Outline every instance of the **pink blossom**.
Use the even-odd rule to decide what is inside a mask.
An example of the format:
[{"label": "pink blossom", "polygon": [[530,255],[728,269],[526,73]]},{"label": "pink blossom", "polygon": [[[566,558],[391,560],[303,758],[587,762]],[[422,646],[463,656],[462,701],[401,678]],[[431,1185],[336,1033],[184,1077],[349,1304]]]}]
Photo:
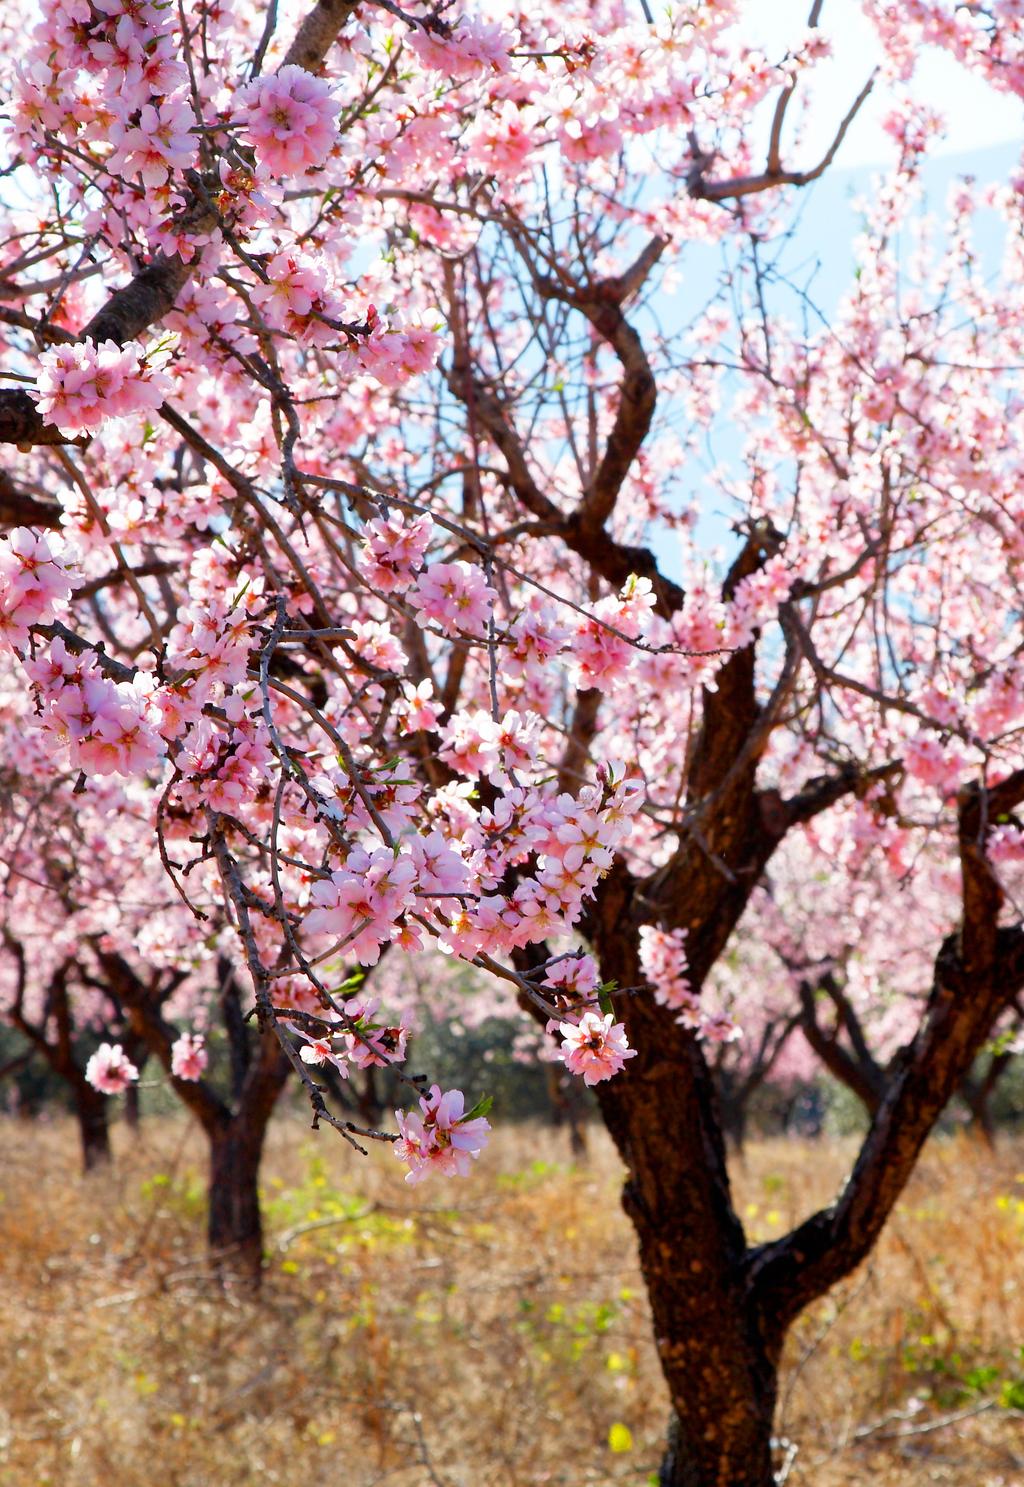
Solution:
[{"label": "pink blossom", "polygon": [[355,848],[349,855],[345,868],[333,872],[330,879],[316,881],[310,894],[314,907],[306,917],[305,926],[308,933],[327,933],[348,943],[353,956],[365,965],[375,965],[380,957],[380,946],[391,939],[398,919],[409,904],[416,868],[411,857],[382,849],[370,854]]},{"label": "pink blossom", "polygon": [[300,1059],[308,1065],[319,1066],[329,1063],[336,1068],[343,1077],[347,1078],[349,1073],[347,1062],[343,1055],[335,1048],[334,1035],[314,1035],[301,1028],[296,1028],[297,1035],[305,1041],[299,1050]]},{"label": "pink blossom", "polygon": [[468,1176],[473,1162],[487,1142],[490,1123],[482,1116],[464,1117],[465,1099],[460,1089],[443,1093],[435,1083],[431,1088],[429,1097],[420,1097],[420,1112],[395,1112],[401,1136],[394,1146],[395,1155],[410,1167],[405,1180],[412,1183],[421,1181],[435,1171],[447,1176]]},{"label": "pink blossom", "polygon": [[[0,644],[20,649],[27,643],[30,625],[49,622],[53,617],[55,604],[66,600],[72,589],[67,569],[56,551],[57,542],[27,528],[19,527],[11,530],[5,541],[0,541]],[[61,656],[65,654],[62,642],[55,642],[60,648]]]},{"label": "pink blossom", "polygon": [[434,525],[428,514],[409,520],[402,512],[392,511],[386,517],[371,519],[364,528],[364,548],[359,565],[367,581],[377,592],[387,594],[406,589],[413,581],[433,536]]},{"label": "pink blossom", "polygon": [[419,892],[452,895],[467,891],[469,887],[469,876],[465,862],[445,839],[440,831],[435,829],[425,836],[414,836],[410,843],[410,851],[417,868],[417,883]]},{"label": "pink blossom", "polygon": [[131,1063],[120,1044],[102,1043],[86,1063],[85,1078],[99,1092],[110,1095],[120,1094],[133,1082],[137,1081],[139,1076],[137,1068]]},{"label": "pink blossom", "polygon": [[259,306],[268,324],[310,345],[326,346],[338,340],[339,332],[329,321],[341,321],[345,306],[330,287],[327,266],[320,260],[297,251],[276,254],[267,265],[268,282],[259,282],[252,290],[252,301]]},{"label": "pink blossom", "polygon": [[505,74],[509,69],[509,51],[515,39],[495,23],[487,22],[476,15],[460,18],[449,36],[441,36],[418,25],[409,35],[408,43],[424,67],[442,73],[449,78],[467,77],[486,70]]},{"label": "pink blossom", "polygon": [[69,437],[96,430],[108,419],[152,411],[164,401],[171,387],[167,376],[147,365],[143,349],[131,341],[120,347],[109,339],[98,346],[90,338],[73,344],[57,346],[42,353],[39,358],[41,370],[37,401],[40,413]]},{"label": "pink blossom", "polygon": [[548,969],[544,979],[544,984],[557,990],[562,994],[570,994],[579,997],[589,997],[596,991],[600,979],[597,965],[592,956],[585,954],[564,956]]},{"label": "pink blossom", "polygon": [[208,1063],[208,1056],[203,1037],[199,1034],[183,1033],[173,1044],[171,1050],[171,1073],[177,1078],[191,1082],[198,1081],[206,1070]]},{"label": "pink blossom", "polygon": [[531,157],[542,143],[541,122],[537,109],[532,106],[521,108],[510,99],[495,107],[480,111],[466,135],[467,156],[476,168],[503,181],[512,181],[523,173]]},{"label": "pink blossom", "polygon": [[687,930],[677,929],[667,932],[653,926],[644,925],[640,929],[640,964],[646,977],[654,987],[656,1001],[671,1008],[685,1008],[694,1001],[690,982],[686,974],[688,964],[685,946]]},{"label": "pink blossom", "polygon": [[106,161],[106,170],[128,176],[139,176],[146,188],[153,189],[162,187],[171,175],[192,165],[196,155],[196,142],[190,131],[194,121],[186,98],[178,94],[155,105],[147,103],[138,111],[137,122],[130,124],[121,118],[115,117],[108,136],[115,149]]},{"label": "pink blossom", "polygon": [[343,1011],[353,1024],[344,1034],[346,1057],[359,1068],[386,1067],[405,1060],[409,1031],[403,1022],[394,1023],[378,1022],[374,1018],[380,1005],[379,998],[355,997],[343,1003]]},{"label": "pink blossom", "polygon": [[408,325],[400,329],[382,330],[360,341],[357,351],[357,358],[361,369],[387,387],[397,387],[430,369],[436,363],[443,343],[437,330],[423,325]]},{"label": "pink blossom", "polygon": [[242,89],[239,96],[243,106],[244,137],[255,147],[259,161],[273,174],[280,177],[296,176],[324,164],[335,142],[340,103],[332,97],[328,83],[294,64],[282,66],[277,73],[259,77]]},{"label": "pink blossom", "polygon": [[488,585],[480,567],[462,561],[449,563],[440,562],[431,564],[423,571],[410,595],[410,601],[418,613],[421,625],[434,622],[449,634],[468,633],[480,637],[485,631],[497,593]]},{"label": "pink blossom", "polygon": [[396,714],[404,720],[405,727],[410,731],[432,731],[437,727],[441,710],[440,704],[433,701],[433,684],[427,679],[414,686],[407,682],[403,685],[403,696],[396,704]]},{"label": "pink blossom", "polygon": [[469,777],[490,774],[497,764],[499,757],[494,735],[496,730],[489,714],[480,709],[470,713],[456,713],[444,727],[441,734],[442,740],[441,757],[449,767]]},{"label": "pink blossom", "polygon": [[626,1039],[624,1023],[614,1023],[612,1014],[585,1012],[577,1023],[563,1021],[557,1025],[563,1041],[558,1054],[570,1071],[583,1077],[585,1083],[590,1086],[611,1078],[623,1068],[626,1060],[636,1056],[636,1051],[630,1048]]}]

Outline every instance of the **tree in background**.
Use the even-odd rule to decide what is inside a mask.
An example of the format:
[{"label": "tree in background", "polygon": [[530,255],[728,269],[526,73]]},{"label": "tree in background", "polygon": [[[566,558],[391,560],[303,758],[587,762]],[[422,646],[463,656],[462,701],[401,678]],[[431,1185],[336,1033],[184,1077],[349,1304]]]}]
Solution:
[{"label": "tree in background", "polygon": [[[44,795],[61,821],[111,805],[110,833],[136,822],[141,848],[113,864],[125,890],[162,867],[200,939],[226,915],[236,932],[269,1062],[294,1066],[314,1113],[352,1143],[388,1139],[414,1179],[467,1171],[487,1139],[485,1110],[402,1071],[403,1032],[351,988],[349,969],[439,948],[506,983],[553,1035],[565,1066],[593,1086],[620,1154],[674,1420],[661,1480],[669,1487],[766,1487],[780,1350],[792,1320],[869,1253],[935,1121],[1024,982],[1024,940],[1015,901],[1024,841],[1014,813],[1024,798],[1019,407],[1023,299],[1019,192],[959,187],[945,223],[904,262],[901,237],[936,120],[902,91],[923,42],[939,43],[1001,90],[1024,89],[1017,6],[869,5],[881,63],[825,139],[790,152],[794,117],[827,43],[820,2],[786,55],[769,59],[744,44],[741,7],[517,6],[495,20],[384,0],[252,7],[46,0],[29,42],[5,47],[14,165],[5,178],[0,311],[13,390],[0,392],[0,437],[13,451],[0,496],[13,529],[0,549],[5,756],[15,802]],[[873,854],[910,902],[923,854],[942,863],[950,898],[919,967],[919,1012],[840,1198],[782,1238],[751,1247],[733,1205],[709,1048],[733,1032],[704,988],[776,853],[828,832],[842,915],[852,914],[860,859]],[[794,193],[826,171],[870,89],[888,89],[896,165],[867,212],[855,280],[830,319],[779,258]],[[370,1061],[404,1072],[410,1091],[397,1138],[332,1112],[315,1070]],[[669,295],[699,245],[721,245],[721,292],[680,311]],[[1003,223],[1005,256],[993,282],[978,274],[971,233],[982,205]],[[47,817],[26,812],[26,831],[47,854]],[[730,455],[709,469],[700,452],[718,433]]]},{"label": "tree in background", "polygon": [[[857,849],[855,834],[839,835],[832,824],[786,844],[752,898],[727,954],[716,966],[713,981],[726,998],[739,1025],[757,1024],[758,1007],[776,1008],[776,1019],[798,1036],[787,1044],[782,1069],[792,1063],[803,1080],[812,1074],[815,1062],[854,1094],[869,1117],[875,1115],[884,1100],[889,1079],[898,1073],[901,1051],[912,1038],[923,1011],[932,946],[956,915],[958,885],[943,855],[924,847],[911,875],[894,879],[882,853]],[[1006,1010],[992,1031],[992,1040],[956,1091],[980,1136],[991,1144],[993,1135],[990,1101],[1001,1079],[1011,1066],[1019,1046],[1021,998],[1010,996]],[[833,865],[844,858],[845,873],[838,877]]]}]

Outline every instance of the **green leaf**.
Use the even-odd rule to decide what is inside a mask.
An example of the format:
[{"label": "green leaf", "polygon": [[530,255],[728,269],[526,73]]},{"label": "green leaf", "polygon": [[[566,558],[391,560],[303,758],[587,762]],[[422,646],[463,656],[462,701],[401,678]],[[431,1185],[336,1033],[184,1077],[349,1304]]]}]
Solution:
[{"label": "green leaf", "polygon": [[617,984],[614,980],[601,983],[598,988],[598,1000],[602,1014],[609,1015],[614,1015],[614,1009],[612,1001],[612,993],[616,990]]},{"label": "green leaf", "polygon": [[461,1117],[462,1121],[466,1121],[485,1116],[489,1113],[493,1104],[493,1096],[488,1095],[480,1098],[474,1106]]}]

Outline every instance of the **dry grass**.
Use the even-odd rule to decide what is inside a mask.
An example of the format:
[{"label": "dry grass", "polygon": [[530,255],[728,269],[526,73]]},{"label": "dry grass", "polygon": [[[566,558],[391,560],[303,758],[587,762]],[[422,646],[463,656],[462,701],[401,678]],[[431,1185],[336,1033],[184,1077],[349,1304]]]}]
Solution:
[{"label": "dry grass", "polygon": [[[666,1413],[630,1231],[618,1205],[618,1172],[612,1153],[596,1136],[589,1166],[573,1170],[548,1132],[500,1132],[481,1173],[466,1183],[408,1188],[387,1152],[361,1163],[337,1142],[281,1122],[265,1164],[272,1262],[260,1303],[216,1294],[205,1275],[202,1254],[202,1146],[185,1125],[150,1126],[138,1144],[121,1131],[115,1172],[87,1182],[79,1177],[70,1129],[6,1124],[0,1202],[0,1479],[2,1487],[238,1487],[340,1483],[347,1487],[518,1487],[541,1483],[645,1483],[657,1461]],[[872,1264],[803,1318],[794,1336],[784,1377],[782,1433],[797,1446],[788,1480],[792,1487],[945,1483],[990,1487],[1024,1484],[1024,1342],[1024,1145],[1006,1145],[994,1156],[954,1140],[931,1146]],[[741,1210],[755,1235],[774,1233],[833,1191],[849,1153],[835,1145],[756,1143],[737,1179]]]}]

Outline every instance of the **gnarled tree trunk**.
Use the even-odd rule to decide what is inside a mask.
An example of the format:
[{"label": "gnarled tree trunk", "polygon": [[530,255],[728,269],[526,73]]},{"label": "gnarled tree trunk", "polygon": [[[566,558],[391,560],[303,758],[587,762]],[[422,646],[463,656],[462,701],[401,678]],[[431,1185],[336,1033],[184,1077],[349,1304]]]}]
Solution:
[{"label": "gnarled tree trunk", "polygon": [[[771,1443],[779,1361],[787,1330],[801,1311],[856,1268],[870,1252],[943,1109],[964,1079],[996,1020],[1024,982],[1024,929],[999,926],[1004,893],[985,855],[982,822],[1024,799],[1024,770],[985,792],[965,789],[960,799],[959,846],[963,886],[963,923],[937,950],[932,991],[913,1042],[894,1059],[856,1164],[839,1199],[772,1244],[749,1246],[732,1203],[721,1122],[712,1075],[699,1042],[676,1022],[673,1012],[644,995],[621,997],[616,1005],[637,1055],[620,1075],[596,1087],[603,1116],[628,1172],[622,1200],[636,1230],[659,1356],[674,1412],[661,1476],[662,1487],[771,1487]],[[587,927],[605,979],[627,988],[642,985],[638,929],[660,908],[661,921],[686,927],[691,987],[698,991],[725,944],[772,849],[772,834],[754,796],[728,799],[721,831],[709,820],[700,852],[678,858],[672,870],[639,883],[619,861],[600,884]],[[784,814],[792,821],[798,800]],[[715,875],[701,866],[715,860]]]}]

